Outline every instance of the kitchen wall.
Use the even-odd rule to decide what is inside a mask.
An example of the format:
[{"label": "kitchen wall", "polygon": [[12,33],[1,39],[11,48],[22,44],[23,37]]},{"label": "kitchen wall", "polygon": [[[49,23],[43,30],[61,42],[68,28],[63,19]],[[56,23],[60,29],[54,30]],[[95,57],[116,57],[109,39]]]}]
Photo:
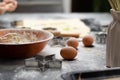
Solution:
[{"label": "kitchen wall", "polygon": [[72,0],[72,12],[109,12],[110,8],[111,8],[108,2],[108,0]]},{"label": "kitchen wall", "polygon": [[16,11],[14,12],[40,12],[42,13],[51,12],[62,13],[60,12],[64,13],[77,12],[108,12],[110,8],[108,1],[109,0],[103,0],[105,1],[101,0],[17,0],[18,2],[18,6]]},{"label": "kitchen wall", "polygon": [[72,0],[17,0],[18,2],[18,6],[16,11],[14,12],[70,12],[71,7],[71,3],[69,2]]}]

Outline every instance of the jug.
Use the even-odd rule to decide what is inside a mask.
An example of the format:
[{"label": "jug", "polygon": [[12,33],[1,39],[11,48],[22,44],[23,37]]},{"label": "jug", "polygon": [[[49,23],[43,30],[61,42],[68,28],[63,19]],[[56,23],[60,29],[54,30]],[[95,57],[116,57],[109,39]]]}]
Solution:
[{"label": "jug", "polygon": [[106,46],[107,44],[106,49],[106,66],[109,67],[120,67],[120,11],[117,11],[113,9],[110,10],[113,18],[113,20],[108,27],[107,38],[107,43]]}]

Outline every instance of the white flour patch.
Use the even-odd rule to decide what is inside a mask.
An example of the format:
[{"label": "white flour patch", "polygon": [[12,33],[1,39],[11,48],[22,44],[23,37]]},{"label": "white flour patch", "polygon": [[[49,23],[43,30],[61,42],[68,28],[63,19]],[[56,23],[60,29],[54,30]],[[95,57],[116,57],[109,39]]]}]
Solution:
[{"label": "white flour patch", "polygon": [[13,80],[36,80],[40,78],[42,76],[41,73],[40,73],[37,71],[30,71],[22,70],[18,72],[14,75]]}]

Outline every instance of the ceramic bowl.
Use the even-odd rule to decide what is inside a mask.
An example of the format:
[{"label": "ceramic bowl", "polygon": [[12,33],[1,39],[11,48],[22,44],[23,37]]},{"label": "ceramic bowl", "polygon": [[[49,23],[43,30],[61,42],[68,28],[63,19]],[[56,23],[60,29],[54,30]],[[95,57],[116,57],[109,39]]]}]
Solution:
[{"label": "ceramic bowl", "polygon": [[0,29],[0,38],[7,34],[11,33],[15,33],[24,35],[25,33],[29,35],[29,37],[32,36],[33,33],[37,38],[37,40],[29,42],[17,43],[10,43],[0,42],[0,57],[3,58],[26,58],[34,56],[41,52],[47,44],[49,40],[53,38],[53,34],[49,32],[43,30],[39,30],[25,29]]}]

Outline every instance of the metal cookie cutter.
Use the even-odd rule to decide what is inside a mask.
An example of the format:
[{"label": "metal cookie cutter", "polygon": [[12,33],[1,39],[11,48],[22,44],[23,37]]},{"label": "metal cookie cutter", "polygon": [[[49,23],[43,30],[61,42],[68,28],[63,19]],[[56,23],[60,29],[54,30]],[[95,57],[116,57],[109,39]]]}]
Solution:
[{"label": "metal cookie cutter", "polygon": [[55,59],[55,55],[51,55],[45,56],[38,55],[33,58],[30,58],[25,60],[25,67],[27,70],[30,69],[28,70],[32,69],[37,70],[46,71],[48,69],[61,69],[62,63],[62,61]]},{"label": "metal cookie cutter", "polygon": [[57,36],[58,37],[54,37],[50,42],[49,45],[52,46],[59,46],[63,47],[67,45],[65,45],[66,40],[67,40],[71,37],[67,37]]},{"label": "metal cookie cutter", "polygon": [[99,44],[105,44],[106,42],[107,32],[98,32],[96,35],[96,42]]}]

